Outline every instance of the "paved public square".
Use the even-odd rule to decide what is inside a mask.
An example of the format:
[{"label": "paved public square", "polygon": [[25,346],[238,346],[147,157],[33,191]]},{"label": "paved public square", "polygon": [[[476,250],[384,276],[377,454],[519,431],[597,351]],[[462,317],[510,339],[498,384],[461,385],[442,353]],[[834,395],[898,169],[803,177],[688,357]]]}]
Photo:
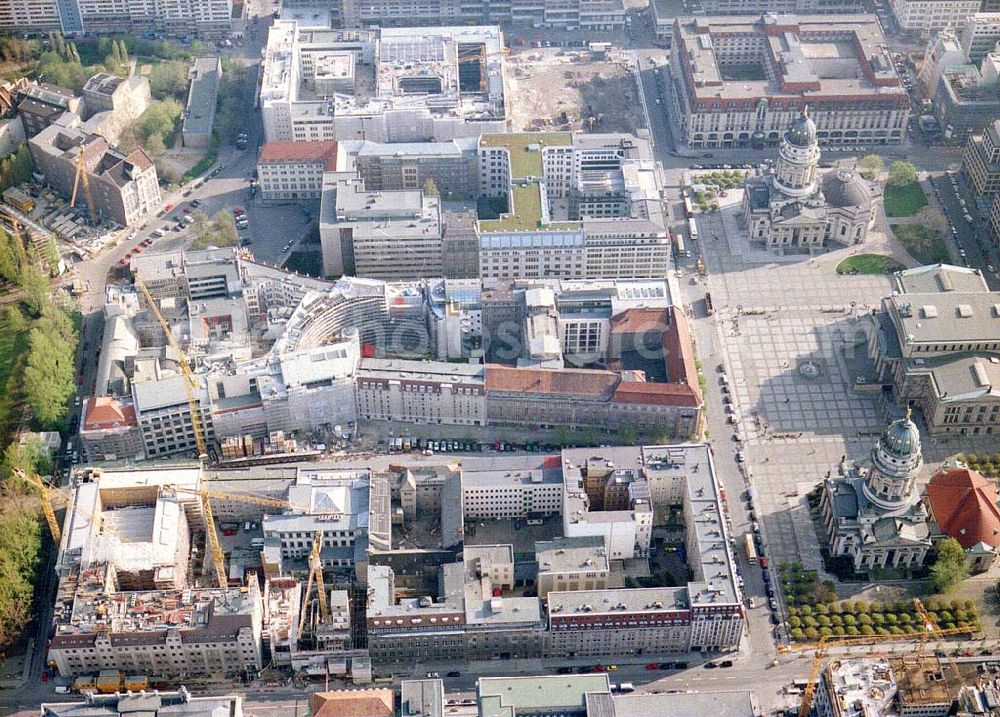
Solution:
[{"label": "paved public square", "polygon": [[[812,568],[822,569],[818,543],[805,500],[806,494],[831,471],[835,474],[842,458],[863,461],[894,407],[879,404],[879,394],[856,393],[845,357],[866,355],[868,315],[892,289],[889,276],[837,275],[836,265],[853,252],[890,253],[905,260],[878,227],[864,247],[837,248],[814,255],[768,256],[758,247],[749,247],[744,236],[735,238],[733,216],[724,210],[697,216],[708,277],[688,289],[693,303],[700,292],[711,291],[716,314],[694,321],[709,383],[721,381],[715,367],[721,357],[732,388],[737,428],[742,438],[746,470],[755,493],[756,516],[762,527],[769,557],[776,562],[797,560]],[[925,481],[942,460],[959,452],[981,450],[981,440],[962,437],[945,440],[925,438]],[[732,434],[733,425],[709,427]]]}]

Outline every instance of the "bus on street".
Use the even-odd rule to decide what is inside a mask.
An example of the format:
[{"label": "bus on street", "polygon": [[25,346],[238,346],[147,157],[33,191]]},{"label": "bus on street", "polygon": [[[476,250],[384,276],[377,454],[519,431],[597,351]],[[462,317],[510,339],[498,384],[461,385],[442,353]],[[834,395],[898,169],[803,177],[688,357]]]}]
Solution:
[{"label": "bus on street", "polygon": [[744,544],[747,560],[750,565],[756,565],[758,560],[757,553],[752,533],[746,533],[744,537]]}]

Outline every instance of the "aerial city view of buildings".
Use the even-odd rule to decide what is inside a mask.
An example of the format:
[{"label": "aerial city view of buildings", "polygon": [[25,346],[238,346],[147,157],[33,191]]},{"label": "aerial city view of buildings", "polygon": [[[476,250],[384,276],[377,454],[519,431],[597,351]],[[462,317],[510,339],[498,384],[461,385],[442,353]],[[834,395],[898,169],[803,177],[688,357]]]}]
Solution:
[{"label": "aerial city view of buildings", "polygon": [[0,510],[0,710],[5,714],[80,717],[129,714],[324,717],[638,717],[675,714],[932,717],[1000,714],[1000,560],[1000,5],[994,0],[560,0],[446,3],[439,0],[227,0],[105,3],[94,0],[0,0],[0,430],[5,501]]}]

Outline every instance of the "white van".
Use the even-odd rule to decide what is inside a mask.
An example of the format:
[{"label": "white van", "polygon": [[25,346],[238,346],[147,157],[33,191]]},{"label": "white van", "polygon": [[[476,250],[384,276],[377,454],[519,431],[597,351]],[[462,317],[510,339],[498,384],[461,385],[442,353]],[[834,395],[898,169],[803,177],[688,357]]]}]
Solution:
[{"label": "white van", "polygon": [[263,548],[265,543],[264,538],[253,538],[251,541],[251,547],[256,548]]}]

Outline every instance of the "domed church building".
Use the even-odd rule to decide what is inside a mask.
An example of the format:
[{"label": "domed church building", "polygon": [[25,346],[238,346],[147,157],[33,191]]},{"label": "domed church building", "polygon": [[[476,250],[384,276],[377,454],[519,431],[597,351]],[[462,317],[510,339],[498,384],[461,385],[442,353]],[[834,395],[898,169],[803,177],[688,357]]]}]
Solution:
[{"label": "domed church building", "polygon": [[806,109],[787,129],[779,147],[778,159],[772,173],[748,178],[745,183],[742,210],[743,220],[752,242],[762,242],[771,249],[820,247],[831,241],[846,245],[863,243],[873,223],[881,193],[878,186],[847,170],[837,169],[821,173],[818,166],[820,157],[815,125]]},{"label": "domed church building", "polygon": [[913,568],[923,564],[932,545],[930,519],[915,482],[923,463],[919,432],[908,411],[906,417],[889,423],[874,445],[869,460],[863,465],[852,467],[845,476],[826,480],[823,486],[821,509],[827,534],[829,551],[832,556],[851,556],[855,572],[883,568]]}]

